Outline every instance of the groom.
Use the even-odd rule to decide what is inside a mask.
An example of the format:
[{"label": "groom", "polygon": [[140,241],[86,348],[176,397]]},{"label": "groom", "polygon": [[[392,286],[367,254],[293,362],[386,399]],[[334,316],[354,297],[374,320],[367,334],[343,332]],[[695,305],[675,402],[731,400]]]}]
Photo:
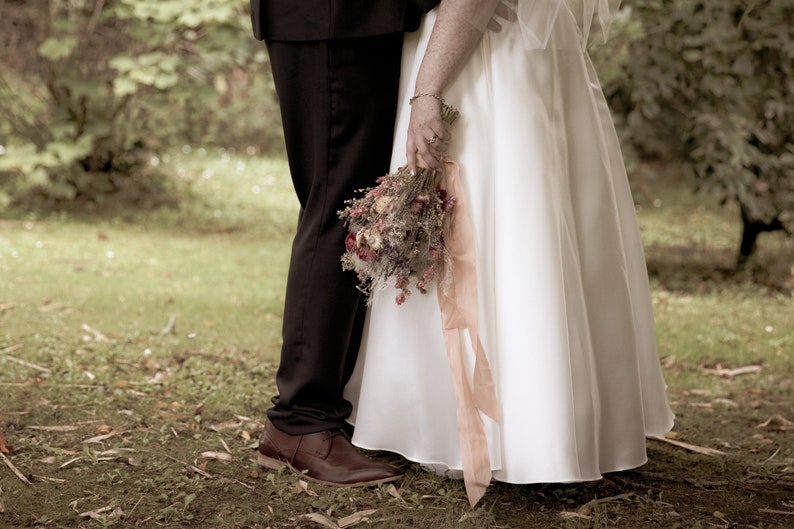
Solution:
[{"label": "groom", "polygon": [[357,290],[355,274],[341,270],[340,258],[346,233],[337,213],[356,190],[373,185],[375,178],[389,171],[399,81],[403,32],[417,30],[422,14],[438,4],[440,0],[250,0],[254,37],[266,42],[280,106],[290,172],[300,204],[297,232],[294,238],[285,301],[281,360],[276,379],[279,393],[273,400],[259,446],[259,463],[273,469],[287,466],[318,482],[350,486],[376,484],[399,478],[399,469],[360,454],[351,444],[346,420],[353,407],[342,395],[356,362],[366,310],[363,294]]}]

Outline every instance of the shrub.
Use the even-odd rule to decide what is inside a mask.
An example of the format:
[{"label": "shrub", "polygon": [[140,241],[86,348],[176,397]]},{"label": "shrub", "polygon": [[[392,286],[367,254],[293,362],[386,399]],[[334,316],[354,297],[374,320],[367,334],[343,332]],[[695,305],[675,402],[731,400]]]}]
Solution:
[{"label": "shrub", "polygon": [[633,142],[645,155],[680,156],[688,162],[697,190],[717,196],[722,203],[738,203],[743,229],[737,264],[743,266],[755,248],[757,238],[763,231],[784,230],[790,234],[794,228],[794,24],[794,3],[790,0],[639,0],[630,3],[644,26],[644,35],[632,43],[629,60],[624,63],[625,76],[616,98],[616,108],[625,113]]},{"label": "shrub", "polygon": [[[0,17],[6,48],[12,52],[0,59],[0,143],[4,151],[0,157],[0,202],[25,201],[36,195],[50,204],[76,200],[96,202],[122,197],[151,202],[161,189],[162,180],[149,163],[152,153],[181,142],[211,143],[214,138],[228,146],[246,140],[266,149],[273,145],[280,129],[264,49],[251,36],[247,3],[243,0],[58,0],[31,0],[0,3]],[[256,91],[259,98],[246,98],[246,106],[238,102],[250,91]]]}]

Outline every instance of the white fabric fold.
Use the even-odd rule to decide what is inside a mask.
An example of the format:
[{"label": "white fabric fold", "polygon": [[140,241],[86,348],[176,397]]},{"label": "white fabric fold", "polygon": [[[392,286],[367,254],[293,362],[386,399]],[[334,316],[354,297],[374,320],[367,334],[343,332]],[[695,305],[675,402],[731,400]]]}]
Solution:
[{"label": "white fabric fold", "polygon": [[[515,8],[525,47],[529,50],[544,49],[548,47],[585,49],[594,25],[599,30],[605,41],[610,23],[620,4],[620,0],[518,0]],[[558,16],[568,18],[579,28],[579,32],[570,32],[562,34],[558,34],[556,39],[551,39]]]}]

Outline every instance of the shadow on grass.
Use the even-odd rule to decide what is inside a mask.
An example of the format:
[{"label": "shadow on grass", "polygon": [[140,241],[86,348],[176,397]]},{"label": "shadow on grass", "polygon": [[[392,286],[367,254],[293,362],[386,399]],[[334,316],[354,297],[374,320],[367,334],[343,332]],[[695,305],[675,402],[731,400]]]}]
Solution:
[{"label": "shadow on grass", "polygon": [[760,287],[775,292],[791,293],[794,288],[794,241],[780,231],[761,234],[756,251],[742,269],[736,267],[741,233],[741,219],[736,203],[720,205],[714,197],[695,193],[683,170],[675,163],[646,163],[632,175],[631,183],[643,232],[647,265],[650,277],[666,290],[691,294],[707,293],[735,287],[750,288]]},{"label": "shadow on grass", "polygon": [[139,225],[151,230],[170,231],[197,235],[247,233],[259,238],[285,238],[294,232],[298,209],[285,159],[281,157],[260,156],[255,153],[236,152],[232,149],[200,149],[186,153],[174,150],[153,158],[157,166],[137,176],[124,175],[118,181],[115,189],[80,195],[71,200],[56,200],[46,193],[38,193],[34,190],[17,200],[0,213],[0,218],[15,221],[43,221],[61,223],[75,222],[90,225]]},{"label": "shadow on grass", "polygon": [[705,249],[690,245],[657,245],[647,248],[646,260],[649,276],[665,290],[693,294],[702,294],[724,290],[732,286],[747,287],[760,287],[759,293],[768,292],[791,294],[794,289],[793,262],[791,249],[782,251],[778,248],[758,255],[742,269],[737,268],[734,263],[735,255],[731,250],[717,249]]}]

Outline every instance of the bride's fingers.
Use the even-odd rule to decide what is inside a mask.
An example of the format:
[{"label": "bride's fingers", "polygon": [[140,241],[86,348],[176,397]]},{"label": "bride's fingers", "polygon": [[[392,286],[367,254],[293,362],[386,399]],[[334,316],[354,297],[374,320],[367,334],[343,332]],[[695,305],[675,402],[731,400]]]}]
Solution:
[{"label": "bride's fingers", "polygon": [[422,146],[418,146],[417,153],[418,157],[417,162],[417,167],[427,167],[431,169],[438,170],[443,167],[443,161],[447,153],[436,149],[426,144]]},{"label": "bride's fingers", "polygon": [[434,145],[427,143],[427,138],[420,134],[418,135],[410,135],[406,147],[407,166],[412,173],[415,173],[418,168],[440,169],[442,165],[441,160],[443,160],[445,153],[435,148]]},{"label": "bride's fingers", "polygon": [[428,145],[423,137],[420,134],[417,138],[410,137],[406,145],[406,153],[407,167],[412,174],[416,173],[417,169],[424,168],[438,169],[441,167],[438,161],[444,154]]},{"label": "bride's fingers", "polygon": [[407,145],[406,150],[406,165],[412,175],[416,173],[416,167],[417,169],[416,160],[416,151],[410,149]]},{"label": "bride's fingers", "polygon": [[[418,155],[418,151],[417,144],[413,140],[410,135],[406,145],[406,154],[407,166],[411,174],[416,174],[417,169],[420,167],[420,163],[421,159]],[[422,162],[421,166],[424,167],[424,163]]]}]

